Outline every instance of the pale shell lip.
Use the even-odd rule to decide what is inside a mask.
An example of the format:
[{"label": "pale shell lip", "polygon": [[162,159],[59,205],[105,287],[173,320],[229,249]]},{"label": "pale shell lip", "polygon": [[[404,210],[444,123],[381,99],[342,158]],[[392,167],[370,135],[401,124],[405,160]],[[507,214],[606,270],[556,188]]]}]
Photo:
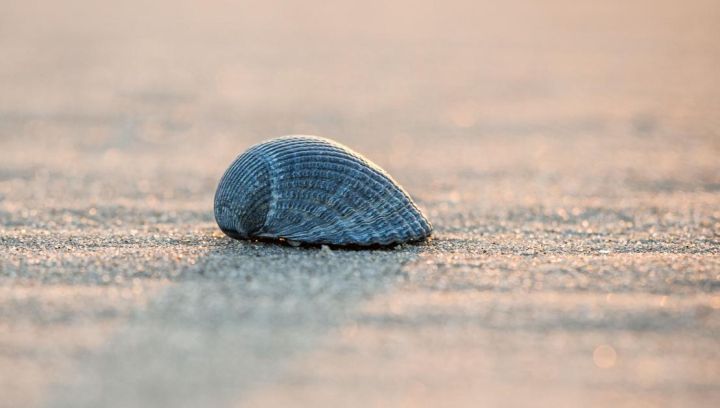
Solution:
[{"label": "pale shell lip", "polygon": [[337,247],[389,247],[426,240],[432,234],[432,226],[407,192],[379,166],[355,151],[330,139],[309,135],[288,135],[255,144],[235,159],[222,177],[215,195],[215,219],[222,232],[232,238],[266,241],[274,240],[293,245],[327,245]]}]

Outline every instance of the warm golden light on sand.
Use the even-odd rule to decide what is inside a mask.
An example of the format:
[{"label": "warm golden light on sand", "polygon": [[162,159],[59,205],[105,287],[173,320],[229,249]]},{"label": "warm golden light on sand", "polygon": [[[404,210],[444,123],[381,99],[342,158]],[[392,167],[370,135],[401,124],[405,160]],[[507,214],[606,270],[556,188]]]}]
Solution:
[{"label": "warm golden light on sand", "polygon": [[447,114],[449,120],[456,126],[462,128],[469,128],[475,125],[479,118],[479,107],[477,104],[470,102],[464,102],[466,103],[459,104],[450,109]]},{"label": "warm golden light on sand", "polygon": [[613,367],[616,363],[617,359],[617,354],[615,350],[612,346],[608,345],[601,345],[596,347],[593,353],[593,361],[597,367],[602,368],[609,368]]},{"label": "warm golden light on sand", "polygon": [[711,307],[714,309],[720,309],[720,296],[713,296],[710,301]]}]

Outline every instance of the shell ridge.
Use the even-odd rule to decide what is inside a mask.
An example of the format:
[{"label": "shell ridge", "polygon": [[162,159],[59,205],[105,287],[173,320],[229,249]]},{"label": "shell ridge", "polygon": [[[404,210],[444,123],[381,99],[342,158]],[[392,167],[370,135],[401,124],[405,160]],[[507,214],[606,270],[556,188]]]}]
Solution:
[{"label": "shell ridge", "polygon": [[[228,168],[221,179],[214,201],[216,223],[224,230],[238,233],[242,235],[251,235],[259,226],[260,221],[257,215],[264,216],[258,213],[257,209],[267,202],[264,198],[266,191],[263,179],[270,179],[267,170],[263,163],[262,157],[255,154],[256,149],[251,149],[236,158],[232,165]],[[245,198],[250,200],[249,207],[238,208],[239,203],[243,203]],[[250,179],[251,174],[255,179]],[[239,202],[237,197],[242,197]]]},{"label": "shell ridge", "polygon": [[[247,159],[252,163],[251,169],[255,171],[248,171],[245,178],[238,178],[238,184],[242,179],[243,183],[249,183],[261,190],[258,192],[262,192],[261,196],[265,195],[267,187],[262,179],[263,173],[269,182],[273,180],[263,156],[258,154],[254,151],[249,154]],[[270,203],[264,199],[254,201],[243,213],[245,219],[250,221],[251,230],[245,231],[249,234],[252,234],[262,229],[262,227],[267,220],[268,212],[271,207]],[[256,218],[258,208],[262,208],[266,202],[268,210],[261,215],[262,221]]]},{"label": "shell ridge", "polygon": [[[360,164],[364,165],[372,170],[386,182],[389,182],[409,197],[409,196],[390,175],[377,165],[351,149],[340,144],[329,140],[315,137],[304,136],[301,141],[293,141],[293,144],[303,144],[307,139],[311,140],[314,144],[320,144],[328,150],[333,151],[335,157],[342,159],[353,164]],[[284,150],[289,150],[291,146],[278,146],[274,152],[280,157]],[[294,157],[299,156],[298,152],[290,150],[290,154]],[[317,150],[309,150],[313,156],[318,156]],[[278,138],[281,139],[288,140],[288,138]]]},{"label": "shell ridge", "polygon": [[[364,182],[357,177],[350,177],[344,172],[333,169],[324,169],[324,171],[337,174],[337,178],[347,178],[354,181],[340,184],[347,184],[347,190],[351,191],[357,194],[363,192],[359,201],[357,198],[353,201],[356,205],[357,212],[361,214],[366,212],[361,210],[373,209],[377,202],[388,201],[392,201],[396,207],[404,208],[409,206],[410,199],[406,196],[394,185],[385,179],[383,174],[373,174],[372,168],[370,171],[360,171],[362,177],[373,183],[379,189],[363,189]],[[420,227],[415,219],[417,217],[412,217],[415,225],[411,225],[405,217],[399,217],[398,221],[411,230],[416,230]],[[304,173],[293,172],[290,177],[298,177]],[[359,223],[366,223],[372,221],[367,219],[358,220]],[[358,169],[349,168],[350,171],[358,173]],[[282,172],[291,172],[292,169],[286,169]]]},{"label": "shell ridge", "polygon": [[269,197],[269,206],[264,223],[258,232],[265,232],[268,227],[270,222],[275,219],[276,215],[276,210],[278,198],[277,177],[277,171],[275,167],[271,161],[266,157],[262,157],[265,163],[268,170],[269,176],[269,189],[270,193]]},{"label": "shell ridge", "polygon": [[[370,191],[372,193],[366,195],[358,194],[359,189],[346,188],[343,195],[338,198],[344,198],[347,193],[353,194],[354,213],[367,216],[363,217],[351,216],[354,214],[345,214],[337,208],[341,201],[339,200],[334,200],[332,196],[321,202],[314,199],[319,205],[327,206],[333,209],[335,214],[339,214],[338,218],[344,220],[349,224],[352,220],[359,225],[372,222],[374,220],[381,220],[386,218],[392,216],[392,213],[399,213],[406,209],[407,205],[407,201],[403,200],[382,206],[377,205],[378,199],[393,194],[398,194],[394,191],[390,191],[386,193]],[[382,209],[382,211],[375,214],[369,211],[364,211],[369,209]],[[290,197],[293,200],[300,198],[296,193]],[[406,223],[402,216],[397,221],[402,223]],[[414,230],[417,228],[409,228]]]},{"label": "shell ridge", "polygon": [[[286,212],[299,215],[306,221],[302,223],[293,224],[285,229],[273,230],[270,234],[289,239],[296,240],[306,240],[310,237],[316,236],[310,241],[320,243],[332,239],[332,235],[328,234],[323,234],[319,235],[308,229],[304,228],[306,223],[319,218],[314,214],[297,207],[293,207],[289,208],[284,208]],[[316,223],[316,225],[322,225],[322,223]],[[296,217],[289,217],[288,218],[293,219]]]},{"label": "shell ridge", "polygon": [[[295,136],[291,135],[278,138],[270,142],[276,141],[280,146],[277,147],[278,150],[289,150],[298,144],[310,144],[323,146],[326,150],[334,150],[346,156],[351,156],[357,159],[367,166],[388,177],[393,183],[397,184],[397,182],[383,169],[378,165],[370,160],[360,153],[355,151],[349,147],[338,142],[325,138],[307,135],[301,135]],[[282,141],[287,141],[287,144],[279,143]]]},{"label": "shell ridge", "polygon": [[[333,220],[329,220],[321,214],[306,210],[306,206],[300,206],[294,201],[288,200],[286,204],[278,207],[288,212],[305,215],[306,222],[292,225],[293,227],[273,229],[273,233],[277,233],[284,237],[297,239],[301,239],[307,236],[312,236],[322,229],[326,229],[332,227],[333,234],[326,234],[327,236],[338,235],[350,235],[354,238],[359,239],[358,237],[365,235],[371,235],[371,229],[368,222],[358,222],[355,220],[345,219],[341,217],[337,217]],[[322,220],[322,223],[318,223],[312,228],[306,228],[307,223],[313,224],[308,220]],[[334,221],[329,223],[326,221]]]},{"label": "shell ridge", "polygon": [[[302,202],[296,199],[301,197],[292,196],[281,200],[276,203],[278,210],[281,210],[295,212],[301,212],[310,216],[314,219],[321,219],[325,222],[310,228],[315,230],[325,228],[332,224],[332,218],[328,218],[327,215],[334,215],[334,219],[341,219],[342,215],[334,208],[329,206],[324,202],[310,199],[306,197],[302,197]],[[302,225],[294,225],[284,230],[273,225],[273,231],[288,233],[288,231],[294,231],[295,228],[302,229],[306,223]],[[314,204],[316,208],[322,208],[322,210],[309,211],[304,208]]]},{"label": "shell ridge", "polygon": [[[379,188],[382,187],[387,188],[387,182],[383,183],[384,180],[371,177],[365,172],[361,172],[355,169],[348,169],[356,176],[361,176],[368,179],[368,181],[373,183],[374,186]],[[294,172],[290,170],[283,170],[278,174],[287,174],[291,177],[312,179],[314,175],[306,173],[302,171],[298,172]],[[346,172],[332,169],[323,169],[325,172],[334,174],[338,176],[346,177],[348,176]],[[348,177],[353,180],[352,186],[356,186],[362,184],[360,179],[359,181],[357,177]],[[392,200],[397,201],[398,199],[397,195],[393,195]],[[398,189],[394,188],[392,189],[398,193],[402,193]]]}]

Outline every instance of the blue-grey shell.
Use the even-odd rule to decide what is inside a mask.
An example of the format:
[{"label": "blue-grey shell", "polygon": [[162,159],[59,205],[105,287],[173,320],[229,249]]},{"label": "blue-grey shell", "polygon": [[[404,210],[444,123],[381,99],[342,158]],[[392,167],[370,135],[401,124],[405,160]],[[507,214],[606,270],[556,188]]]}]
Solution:
[{"label": "blue-grey shell", "polygon": [[331,140],[312,136],[285,136],[254,145],[232,163],[221,179],[215,195],[214,208],[215,219],[223,232],[232,237],[240,239],[265,238],[316,244],[349,245],[386,245],[421,240],[429,236],[432,230],[431,224],[404,190],[381,168],[350,149]]}]

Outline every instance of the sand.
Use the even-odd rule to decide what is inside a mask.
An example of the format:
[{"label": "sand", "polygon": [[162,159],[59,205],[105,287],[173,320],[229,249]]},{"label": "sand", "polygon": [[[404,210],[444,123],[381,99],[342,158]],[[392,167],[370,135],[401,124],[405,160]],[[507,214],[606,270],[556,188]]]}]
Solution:
[{"label": "sand", "polygon": [[[129,2],[111,6],[85,0],[41,5],[3,1],[0,19],[0,396],[1,407],[290,406],[445,406],[660,407],[713,406],[720,398],[720,51],[719,4],[714,1],[553,2],[491,2],[303,2],[292,5],[218,2]],[[333,138],[373,159],[401,183],[433,222],[436,232],[428,243],[371,251],[320,250],[231,240],[219,233],[212,216],[212,197],[219,177],[235,156],[252,144],[282,134],[316,134]]]}]

